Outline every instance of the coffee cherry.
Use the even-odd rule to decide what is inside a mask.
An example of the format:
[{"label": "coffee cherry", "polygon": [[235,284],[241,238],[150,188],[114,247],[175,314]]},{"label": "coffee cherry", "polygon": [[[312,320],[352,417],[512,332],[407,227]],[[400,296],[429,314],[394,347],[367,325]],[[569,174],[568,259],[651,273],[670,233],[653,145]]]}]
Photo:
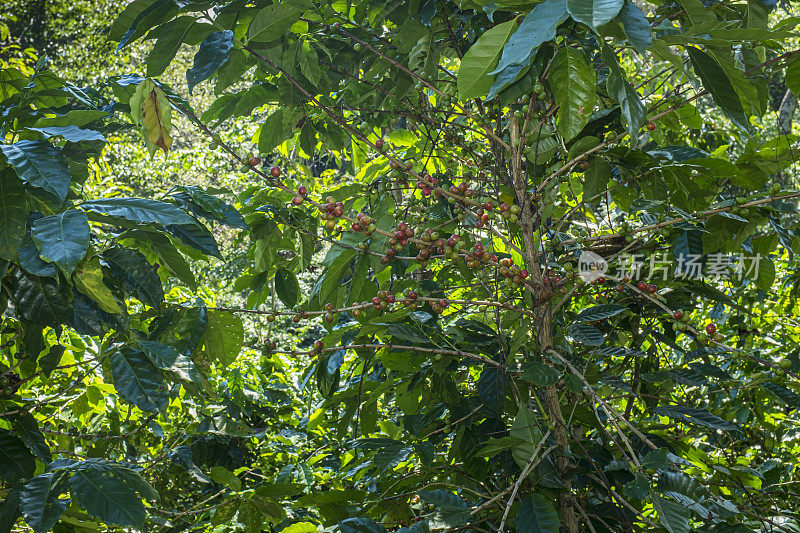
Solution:
[{"label": "coffee cherry", "polygon": [[304,201],[302,196],[295,196],[294,198],[293,196],[292,203],[293,205],[298,206],[302,204],[303,202]]},{"label": "coffee cherry", "polygon": [[292,316],[292,321],[295,323],[299,323],[301,319],[301,317],[299,314]]},{"label": "coffee cherry", "polygon": [[383,139],[380,139],[380,138],[375,141],[375,146],[380,150],[383,148],[384,144],[384,143]]},{"label": "coffee cherry", "polygon": [[304,186],[300,186],[298,189],[298,194],[302,196],[306,196],[308,192],[306,187]]},{"label": "coffee cherry", "polygon": [[647,292],[648,288],[648,284],[647,283],[643,281],[639,281],[637,284],[637,287],[639,291],[643,292]]},{"label": "coffee cherry", "polygon": [[651,122],[648,122],[646,126],[647,130],[649,131],[653,131],[656,127],[655,123]]},{"label": "coffee cherry", "polygon": [[249,165],[253,167],[257,166],[260,163],[260,159],[258,157],[254,156],[252,157],[250,157],[248,161]]},{"label": "coffee cherry", "polygon": [[676,320],[680,320],[682,319],[684,315],[682,311],[681,310],[677,310],[673,312],[673,318]]},{"label": "coffee cherry", "polygon": [[713,335],[716,333],[717,329],[716,325],[714,323],[710,323],[705,328],[708,335]]},{"label": "coffee cherry", "polygon": [[275,178],[276,178],[280,177],[281,173],[281,169],[277,166],[273,166],[270,170],[270,174]]},{"label": "coffee cherry", "polygon": [[779,361],[779,364],[780,368],[784,369],[788,369],[792,367],[792,362],[788,358],[784,358]]}]

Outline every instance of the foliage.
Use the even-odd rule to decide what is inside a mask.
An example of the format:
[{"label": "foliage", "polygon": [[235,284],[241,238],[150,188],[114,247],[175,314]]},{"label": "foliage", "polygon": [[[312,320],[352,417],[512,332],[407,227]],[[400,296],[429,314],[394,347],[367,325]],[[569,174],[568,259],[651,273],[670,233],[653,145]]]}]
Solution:
[{"label": "foliage", "polygon": [[[352,2],[204,3],[133,0],[108,29],[121,51],[152,45],[142,72],[124,72],[82,89],[55,75],[46,62],[7,64],[0,74],[2,296],[0,434],[0,532],[23,522],[36,531],[113,527],[274,531],[498,530],[537,531],[757,531],[765,527],[797,528],[795,411],[798,407],[797,250],[796,134],[774,127],[796,82],[795,19],[762,0],[636,4],[629,0]],[[94,194],[102,162],[126,133],[138,131],[151,157],[175,157],[174,120],[193,130],[238,167],[244,184],[230,203],[226,190],[175,183],[158,198]],[[247,249],[244,272],[230,284],[244,303],[222,307],[196,277],[197,261],[226,262],[217,238]],[[312,323],[317,341],[296,338],[277,344],[272,331]],[[262,119],[249,145],[230,132],[255,109]],[[214,99],[198,114],[190,94],[213,87]],[[717,275],[688,276],[697,264],[717,267]],[[632,253],[647,258],[627,275],[624,266]],[[610,265],[606,273],[584,271],[586,260]],[[679,265],[667,277],[652,258]],[[193,49],[191,66],[178,57],[183,44]],[[164,81],[179,64],[184,79]],[[755,262],[725,262],[730,254]]]}]

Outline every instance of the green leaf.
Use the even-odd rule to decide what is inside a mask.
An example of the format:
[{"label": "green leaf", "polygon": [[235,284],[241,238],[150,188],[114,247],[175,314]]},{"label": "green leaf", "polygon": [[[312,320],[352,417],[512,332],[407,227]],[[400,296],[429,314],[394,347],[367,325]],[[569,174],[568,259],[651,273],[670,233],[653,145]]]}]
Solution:
[{"label": "green leaf", "polygon": [[78,209],[70,209],[61,213],[40,218],[34,221],[31,227],[31,235],[39,251],[42,260],[56,263],[66,276],[70,276],[85,255],[89,245],[90,231],[86,214]]},{"label": "green leaf", "polygon": [[241,480],[232,472],[221,466],[215,466],[210,469],[209,476],[216,482],[226,486],[232,490],[237,491],[241,490],[242,486]]},{"label": "green leaf", "polygon": [[742,431],[737,425],[721,418],[705,410],[691,407],[679,406],[663,406],[653,409],[653,413],[659,415],[664,416],[687,423],[713,429],[719,429],[731,433],[741,435]]},{"label": "green leaf", "polygon": [[569,17],[565,0],[547,0],[536,5],[525,18],[517,30],[509,39],[503,48],[502,54],[497,66],[489,75],[500,73],[491,88],[487,99],[491,99],[503,89],[517,79],[530,64],[539,47],[543,43],[551,40],[555,37],[557,27]]},{"label": "green leaf", "polygon": [[527,65],[541,44],[554,38],[557,26],[568,17],[566,0],[546,0],[532,9],[505,45],[500,59],[497,66],[490,74],[496,74],[513,65]]},{"label": "green leaf", "polygon": [[605,339],[602,333],[596,328],[587,324],[578,322],[570,325],[567,329],[567,334],[576,342],[590,346],[599,346],[603,344]]},{"label": "green leaf", "polygon": [[134,23],[141,14],[148,8],[155,4],[157,0],[132,0],[117,17],[113,22],[109,30],[108,37],[110,40],[118,42]]},{"label": "green leaf", "polygon": [[170,134],[172,128],[171,119],[171,107],[164,91],[150,79],[144,79],[137,86],[134,93],[129,100],[132,118],[139,127],[149,152],[152,158],[159,147],[167,155],[173,141]]},{"label": "green leaf", "polygon": [[659,519],[669,533],[690,533],[689,521],[691,516],[690,511],[684,506],[658,496],[653,496],[653,506],[658,515]]},{"label": "green leaf", "polygon": [[746,131],[750,129],[749,120],[729,78],[723,68],[709,55],[695,47],[687,47],[687,51],[696,72],[700,78],[704,86],[711,94],[714,101],[735,125]]},{"label": "green leaf", "polygon": [[652,34],[650,25],[647,19],[637,5],[631,0],[626,0],[617,17],[622,22],[624,30],[628,40],[637,52],[644,55],[652,43]]},{"label": "green leaf", "polygon": [[488,415],[492,417],[499,417],[503,411],[505,401],[506,391],[509,382],[508,377],[502,369],[485,362],[477,383],[478,396],[483,404],[483,408]]},{"label": "green leaf", "polygon": [[69,190],[71,179],[69,168],[60,150],[47,141],[41,140],[22,140],[12,144],[0,144],[0,148],[7,160],[15,169],[19,177],[29,185],[40,188],[55,196],[61,201],[65,199]]},{"label": "green leaf", "polygon": [[584,54],[581,50],[566,47],[559,50],[553,59],[548,79],[550,86],[554,88],[555,99],[559,107],[557,118],[557,127],[566,142],[572,140],[583,128],[587,124],[592,112],[595,101],[596,91],[596,73]]},{"label": "green leaf", "polygon": [[128,348],[123,348],[112,354],[110,358],[110,365],[115,387],[121,396],[144,411],[155,412],[166,407],[168,400],[162,373],[141,351]]},{"label": "green leaf", "polygon": [[88,129],[82,129],[74,125],[66,126],[53,126],[47,127],[27,128],[27,130],[41,132],[45,138],[49,138],[58,136],[69,142],[98,141],[105,142],[106,140],[104,135],[97,131]]},{"label": "green leaf", "polygon": [[615,304],[600,304],[582,310],[577,316],[576,320],[584,322],[594,322],[615,316],[627,310],[627,307]]},{"label": "green leaf", "polygon": [[543,496],[539,494],[532,494],[530,498],[525,499],[520,505],[517,511],[516,520],[516,529],[517,533],[558,533],[560,530],[560,521],[557,513],[551,502]]},{"label": "green leaf", "polygon": [[190,381],[199,384],[203,384],[203,379],[192,360],[188,357],[179,353],[175,347],[163,344],[155,341],[145,340],[137,340],[137,343],[141,350],[156,367],[174,374],[184,381]]},{"label": "green leaf", "polygon": [[128,197],[118,197],[84,202],[78,207],[90,212],[131,221],[142,224],[173,225],[171,224],[186,225],[198,224],[196,220],[184,211],[172,204],[160,201],[142,198]]},{"label": "green leaf", "polygon": [[291,134],[291,125],[285,117],[289,114],[287,109],[279,108],[271,113],[261,126],[258,132],[258,138],[257,142],[259,152],[264,154],[269,153],[277,146],[288,138]]},{"label": "green leaf", "polygon": [[493,83],[495,77],[489,74],[497,65],[504,46],[512,33],[517,27],[517,19],[515,18],[491,28],[481,35],[462,58],[457,77],[458,93],[461,99],[482,97],[487,94]]},{"label": "green leaf", "polygon": [[78,289],[98,303],[101,308],[105,311],[113,314],[122,312],[121,308],[109,288],[105,285],[101,265],[98,257],[94,257],[77,267],[74,273],[73,279]]},{"label": "green leaf", "polygon": [[160,308],[164,301],[164,293],[160,278],[153,267],[140,252],[118,246],[109,249],[101,254],[101,260],[107,264],[112,274],[119,282],[122,289],[128,294],[134,296],[144,303],[156,308]]},{"label": "green leaf", "polygon": [[23,478],[27,478],[33,475],[36,466],[35,457],[31,454],[23,441],[7,430],[0,428],[0,479],[6,482],[11,483]]},{"label": "green leaf", "polygon": [[356,254],[356,250],[344,249],[341,253],[336,256],[325,271],[319,295],[319,300],[324,303],[328,302],[331,296],[337,288],[341,286],[341,280],[344,271],[348,266]]},{"label": "green leaf", "polygon": [[145,509],[141,499],[122,477],[98,470],[79,470],[70,479],[77,502],[91,515],[100,518],[105,522],[122,526],[144,526]]},{"label": "green leaf", "polygon": [[573,19],[577,21],[585,24],[596,30],[600,26],[604,25],[614,19],[623,7],[623,0],[567,0],[567,7]]},{"label": "green leaf", "polygon": [[281,3],[268,6],[257,13],[251,22],[248,29],[248,40],[255,42],[270,42],[278,39],[282,37],[300,17],[301,13],[298,9],[286,3]]},{"label": "green leaf", "polygon": [[232,313],[225,311],[213,311],[208,311],[208,322],[203,335],[203,341],[210,354],[218,359],[223,366],[228,366],[236,360],[241,350],[244,340],[244,328],[241,319]]},{"label": "green leaf", "polygon": [[195,186],[180,187],[181,192],[173,194],[173,197],[194,214],[209,219],[216,220],[233,228],[243,229],[247,229],[247,224],[244,218],[233,206],[214,195],[206,192],[199,187]]},{"label": "green leaf", "polygon": [[159,263],[166,268],[175,276],[193,290],[196,290],[196,280],[190,266],[184,257],[166,235],[153,231],[135,231],[124,234],[131,237],[146,242],[150,248],[158,257]]},{"label": "green leaf", "polygon": [[21,245],[26,235],[26,222],[28,215],[28,209],[25,196],[24,186],[20,179],[9,169],[3,169],[0,173],[0,258],[8,260],[15,260],[18,254],[17,250]]},{"label": "green leaf", "polygon": [[632,143],[636,143],[638,130],[646,120],[647,112],[637,92],[628,82],[617,61],[617,57],[611,48],[604,43],[601,52],[603,62],[610,70],[606,84],[609,93],[620,105],[622,116],[627,126]]},{"label": "green leaf", "polygon": [[192,94],[193,88],[198,84],[214,75],[219,68],[227,61],[234,44],[234,37],[233,32],[229,30],[215,32],[208,36],[200,45],[199,49],[194,58],[193,67],[186,72],[186,75],[189,93]]},{"label": "green leaf", "polygon": [[24,417],[16,415],[11,418],[12,427],[16,434],[34,454],[37,457],[44,463],[49,463],[53,461],[50,449],[34,417],[29,415]]},{"label": "green leaf", "polygon": [[69,498],[59,498],[63,488],[64,482],[66,477],[63,472],[48,472],[32,478],[21,490],[19,506],[27,524],[33,529],[34,533],[44,533],[50,530],[58,522],[70,503]]},{"label": "green leaf", "polygon": [[[597,156],[589,159],[587,169],[584,173],[583,192],[585,201],[593,198],[607,190],[612,176],[611,167],[605,160]],[[592,202],[597,202],[596,197]]]},{"label": "green leaf", "polygon": [[294,273],[284,268],[279,268],[275,275],[275,287],[277,295],[283,304],[288,308],[292,308],[297,304],[300,292],[300,286]]},{"label": "green leaf", "polygon": [[165,227],[166,230],[185,244],[207,255],[222,259],[222,256],[213,234],[203,225],[196,222],[192,224],[172,224]]},{"label": "green leaf", "polygon": [[186,16],[181,16],[162,26],[160,32],[159,37],[148,56],[146,62],[146,77],[155,77],[161,75],[167,68],[190,31],[197,21],[194,17]]},{"label": "green leaf", "polygon": [[800,60],[795,60],[786,68],[785,75],[785,83],[788,88],[795,94],[800,94]]},{"label": "green leaf", "polygon": [[12,299],[15,303],[21,316],[27,320],[41,324],[53,326],[61,325],[71,318],[73,312],[70,302],[69,286],[59,284],[51,278],[36,276],[19,271],[15,276],[12,286]]},{"label": "green leaf", "polygon": [[430,519],[430,526],[435,529],[441,529],[456,528],[464,525],[468,523],[470,517],[466,502],[459,496],[451,492],[444,490],[438,489],[433,491],[425,490],[418,491],[420,498],[435,508],[435,513]]},{"label": "green leaf", "polygon": [[21,486],[17,485],[8,492],[0,505],[0,533],[11,533],[20,515],[19,504]]}]

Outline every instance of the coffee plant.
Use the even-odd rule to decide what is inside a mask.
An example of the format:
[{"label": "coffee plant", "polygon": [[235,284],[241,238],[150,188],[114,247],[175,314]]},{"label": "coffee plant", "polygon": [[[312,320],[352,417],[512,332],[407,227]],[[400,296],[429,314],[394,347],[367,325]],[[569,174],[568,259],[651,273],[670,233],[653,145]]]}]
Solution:
[{"label": "coffee plant", "polygon": [[[0,345],[0,530],[77,531],[116,529],[364,533],[446,531],[730,533],[800,530],[797,410],[800,406],[800,270],[793,254],[800,249],[794,111],[800,84],[800,53],[792,5],[771,0],[596,0],[232,1],[133,0],[107,30],[119,49],[147,47],[146,63],[90,87],[77,87],[55,74],[46,61],[5,63],[0,75],[0,264],[2,275]],[[242,174],[241,190],[196,187],[180,176],[159,199],[103,194],[104,147],[135,133],[154,158],[169,157],[178,137],[198,150],[219,151]],[[246,251],[246,270],[228,285],[241,299],[226,301],[197,282],[195,270],[204,261],[223,261],[220,238]],[[181,86],[160,81],[185,45],[194,52]],[[227,125],[244,119],[259,124],[251,141],[227,136]],[[199,110],[191,94],[213,91],[212,103]]]}]

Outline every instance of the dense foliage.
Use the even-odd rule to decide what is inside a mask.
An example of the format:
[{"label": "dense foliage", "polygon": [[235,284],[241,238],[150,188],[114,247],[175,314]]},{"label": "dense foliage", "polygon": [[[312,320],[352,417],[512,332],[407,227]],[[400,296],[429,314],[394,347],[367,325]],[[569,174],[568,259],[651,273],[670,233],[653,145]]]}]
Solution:
[{"label": "dense foliage", "polygon": [[[452,530],[737,532],[797,531],[800,361],[797,183],[793,114],[800,83],[800,51],[795,50],[797,18],[770,0],[646,2],[623,0],[313,2],[133,0],[107,29],[120,54],[146,50],[146,63],[80,87],[64,79],[22,42],[5,47],[0,79],[0,302],[0,530],[81,531],[123,527],[169,530],[355,532]],[[157,198],[119,192],[147,188],[107,174],[106,160],[133,135],[138,135],[154,162],[182,147],[224,158],[241,174],[237,190],[193,185],[191,175],[208,170],[184,164]],[[188,48],[193,58],[177,84],[174,69]],[[242,133],[253,120],[259,126],[251,140]]]}]

